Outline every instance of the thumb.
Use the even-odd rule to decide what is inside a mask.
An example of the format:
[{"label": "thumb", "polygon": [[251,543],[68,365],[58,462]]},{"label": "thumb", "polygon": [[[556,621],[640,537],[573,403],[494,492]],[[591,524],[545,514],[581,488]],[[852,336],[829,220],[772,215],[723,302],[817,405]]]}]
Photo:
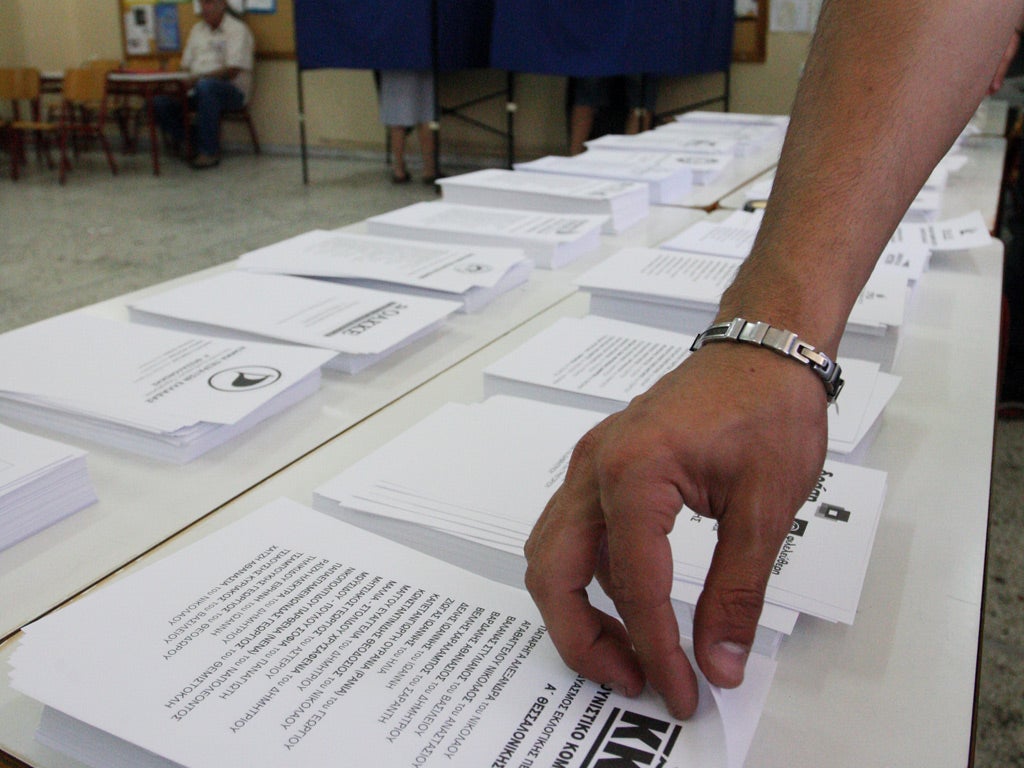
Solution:
[{"label": "thumb", "polygon": [[750,518],[729,516],[719,523],[718,540],[702,593],[697,604],[694,620],[694,653],[699,666],[710,683],[721,687],[732,688],[742,684],[746,660],[753,643],[758,621],[763,605],[766,585],[785,531],[778,535],[752,523]]}]

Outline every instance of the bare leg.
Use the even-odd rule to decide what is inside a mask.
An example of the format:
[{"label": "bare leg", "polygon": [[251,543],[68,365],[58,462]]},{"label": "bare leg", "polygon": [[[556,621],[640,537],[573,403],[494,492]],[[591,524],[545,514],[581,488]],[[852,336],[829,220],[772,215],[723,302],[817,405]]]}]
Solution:
[{"label": "bare leg", "polygon": [[421,123],[417,129],[420,146],[423,162],[423,177],[425,183],[432,183],[438,176],[436,157],[436,136],[430,125],[426,123]]},{"label": "bare leg", "polygon": [[574,105],[571,110],[570,121],[570,144],[569,151],[572,156],[582,153],[585,149],[584,142],[588,140],[594,122],[595,110],[592,106]]},{"label": "bare leg", "polygon": [[392,177],[395,182],[402,182],[408,180],[409,176],[405,164],[405,126],[389,126],[389,132],[392,160],[391,159]]}]

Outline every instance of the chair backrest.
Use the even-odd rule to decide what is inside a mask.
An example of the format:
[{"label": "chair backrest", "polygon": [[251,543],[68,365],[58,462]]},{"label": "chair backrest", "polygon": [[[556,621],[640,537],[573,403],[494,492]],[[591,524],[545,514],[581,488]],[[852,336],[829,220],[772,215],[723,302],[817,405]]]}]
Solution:
[{"label": "chair backrest", "polygon": [[22,67],[20,68],[0,68],[0,100],[7,100],[11,105],[12,117],[16,120],[20,118],[19,109],[19,102],[27,102],[31,105],[37,105],[41,90],[41,78],[39,70],[35,68]]},{"label": "chair backrest", "polygon": [[119,70],[123,68],[123,64],[121,60],[117,59],[94,59],[83,64],[83,68],[97,69],[107,73]]},{"label": "chair backrest", "polygon": [[62,93],[64,100],[73,104],[83,104],[102,105],[105,100],[107,76],[107,72],[98,68],[86,67],[66,70],[64,74]]}]

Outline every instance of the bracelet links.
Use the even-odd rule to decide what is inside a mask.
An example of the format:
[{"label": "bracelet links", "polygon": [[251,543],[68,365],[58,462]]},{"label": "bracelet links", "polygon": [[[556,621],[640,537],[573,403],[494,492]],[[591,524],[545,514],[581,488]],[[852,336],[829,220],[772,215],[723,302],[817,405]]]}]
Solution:
[{"label": "bracelet links", "polygon": [[774,327],[764,322],[753,322],[740,318],[735,318],[731,321],[712,325],[696,337],[690,349],[695,351],[701,348],[705,343],[717,341],[732,341],[749,343],[767,348],[781,355],[792,358],[809,367],[822,381],[825,388],[828,404],[834,403],[844,384],[841,374],[841,367],[827,355],[800,339],[795,333]]}]

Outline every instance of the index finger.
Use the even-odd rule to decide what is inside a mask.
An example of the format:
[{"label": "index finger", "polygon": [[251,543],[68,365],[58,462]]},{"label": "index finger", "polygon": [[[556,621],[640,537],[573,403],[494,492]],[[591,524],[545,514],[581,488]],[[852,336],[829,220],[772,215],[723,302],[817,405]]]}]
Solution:
[{"label": "index finger", "polygon": [[595,574],[604,542],[604,526],[602,516],[596,506],[596,493],[588,490],[586,481],[570,471],[563,486],[555,492],[534,528],[525,548],[527,563],[525,583],[543,617],[552,642],[567,665],[589,679],[608,685],[618,692],[631,696],[639,694],[644,684],[644,678],[625,629],[618,621],[590,604],[586,591]]}]

